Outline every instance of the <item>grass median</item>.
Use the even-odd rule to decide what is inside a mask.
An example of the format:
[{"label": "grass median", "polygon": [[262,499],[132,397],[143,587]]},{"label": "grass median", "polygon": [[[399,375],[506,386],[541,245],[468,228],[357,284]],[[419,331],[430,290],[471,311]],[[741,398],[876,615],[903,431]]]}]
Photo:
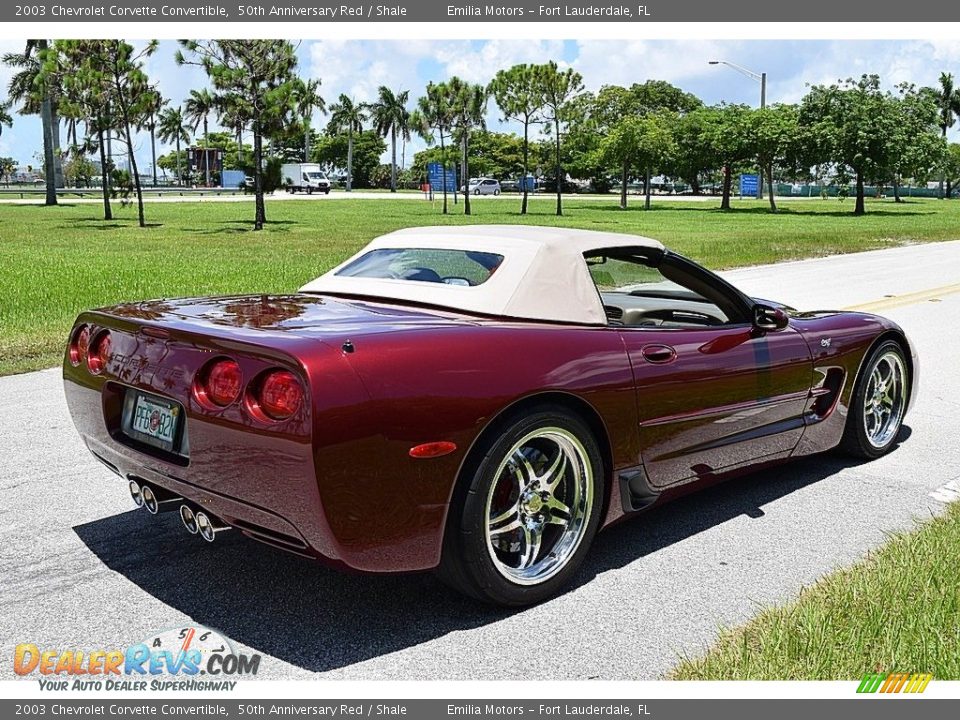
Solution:
[{"label": "grass median", "polygon": [[115,208],[116,219],[104,222],[99,204],[66,202],[56,207],[0,203],[0,375],[59,365],[65,337],[77,313],[88,308],[147,298],[255,292],[290,292],[335,264],[376,236],[401,227],[436,224],[515,223],[568,226],[652,236],[712,268],[718,269],[960,237],[960,202],[918,201],[896,204],[890,201],[870,202],[866,217],[853,217],[851,202],[801,201],[781,203],[781,213],[769,214],[764,203],[739,201],[729,213],[716,210],[717,200],[656,203],[653,212],[641,211],[640,202],[624,212],[607,199],[567,199],[563,218],[553,215],[553,198],[534,198],[529,215],[520,216],[518,198],[482,199],[473,203],[474,216],[462,216],[462,205],[451,205],[451,215],[441,216],[439,201],[385,199],[268,201],[269,224],[263,232],[251,232],[252,201],[216,202],[147,202],[147,228],[137,227],[135,207]]},{"label": "grass median", "polygon": [[960,679],[960,565],[955,560],[960,541],[960,503],[953,503],[946,513],[912,532],[898,535],[853,567],[833,573],[800,594],[799,598],[787,605],[764,610],[744,627],[723,632],[715,646],[704,657],[683,661],[672,673],[674,679],[719,680],[860,680],[866,672],[932,673],[935,679]]}]

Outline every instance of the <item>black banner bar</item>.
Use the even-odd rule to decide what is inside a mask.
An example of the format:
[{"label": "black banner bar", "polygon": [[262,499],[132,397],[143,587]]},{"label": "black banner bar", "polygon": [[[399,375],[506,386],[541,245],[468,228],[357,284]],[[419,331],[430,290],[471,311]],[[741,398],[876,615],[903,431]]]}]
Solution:
[{"label": "black banner bar", "polygon": [[807,21],[840,22],[960,22],[960,4],[934,0],[914,0],[907,4],[893,0],[852,0],[842,3],[825,0],[767,3],[756,0],[649,0],[613,3],[585,0],[574,2],[528,2],[524,0],[501,2],[465,2],[461,0],[396,0],[380,3],[321,0],[274,0],[270,2],[207,0],[28,0],[22,3],[3,3],[0,9],[0,22],[203,22],[388,22],[635,22],[796,22]]},{"label": "black banner bar", "polygon": [[300,717],[346,720],[404,718],[412,720],[504,720],[509,717],[530,720],[665,720],[695,718],[715,720],[809,720],[813,718],[842,718],[849,720],[899,720],[907,716],[912,720],[937,720],[958,715],[960,701],[939,699],[867,697],[835,700],[783,700],[761,699],[686,700],[674,699],[636,700],[368,700],[303,700],[223,699],[215,697],[195,700],[40,699],[25,701],[0,700],[0,718],[30,717],[37,720],[68,717],[205,717],[218,719]]}]

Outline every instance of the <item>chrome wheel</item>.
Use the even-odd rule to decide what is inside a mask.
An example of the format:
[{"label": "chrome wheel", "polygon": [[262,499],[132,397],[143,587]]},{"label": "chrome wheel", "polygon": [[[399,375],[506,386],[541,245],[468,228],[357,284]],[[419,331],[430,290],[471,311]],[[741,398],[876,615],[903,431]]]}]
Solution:
[{"label": "chrome wheel", "polygon": [[523,585],[532,585],[544,582],[561,571],[576,552],[585,534],[594,501],[594,482],[592,466],[586,449],[572,432],[557,427],[544,427],[529,433],[514,444],[496,470],[486,501],[486,546],[494,566],[499,573],[511,582]]},{"label": "chrome wheel", "polygon": [[864,428],[867,441],[875,448],[883,448],[893,440],[899,431],[906,407],[906,373],[902,357],[897,352],[889,351],[880,356],[871,369],[864,396],[863,409]]}]

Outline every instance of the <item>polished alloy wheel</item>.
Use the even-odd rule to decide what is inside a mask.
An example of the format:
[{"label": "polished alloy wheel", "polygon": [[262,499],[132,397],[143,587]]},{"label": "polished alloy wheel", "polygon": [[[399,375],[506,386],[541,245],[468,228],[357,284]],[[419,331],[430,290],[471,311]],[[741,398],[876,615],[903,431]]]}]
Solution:
[{"label": "polished alloy wheel", "polygon": [[864,426],[867,441],[875,448],[885,447],[899,432],[906,405],[906,373],[902,358],[898,353],[890,351],[884,354],[876,361],[870,374],[865,393],[863,406]]},{"label": "polished alloy wheel", "polygon": [[497,469],[486,502],[486,545],[496,570],[511,582],[528,586],[544,582],[562,570],[576,551],[584,536],[594,502],[592,468],[587,451],[574,434],[562,428],[546,427],[531,432],[515,443]]}]

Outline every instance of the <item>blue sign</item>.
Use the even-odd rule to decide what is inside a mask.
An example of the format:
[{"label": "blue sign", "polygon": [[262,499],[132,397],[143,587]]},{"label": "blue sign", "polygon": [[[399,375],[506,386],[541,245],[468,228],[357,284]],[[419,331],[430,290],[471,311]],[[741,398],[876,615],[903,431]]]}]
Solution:
[{"label": "blue sign", "polygon": [[433,162],[428,164],[427,168],[428,174],[428,180],[434,192],[443,192],[445,187],[447,192],[453,193],[456,189],[456,179],[455,170],[451,168],[444,169],[442,163]]},{"label": "blue sign", "polygon": [[759,179],[757,174],[740,174],[740,196],[756,196],[758,189],[758,185]]},{"label": "blue sign", "polygon": [[522,192],[525,190],[529,193],[535,192],[536,186],[536,179],[532,176],[529,175],[525,177],[519,179],[519,191]]}]

